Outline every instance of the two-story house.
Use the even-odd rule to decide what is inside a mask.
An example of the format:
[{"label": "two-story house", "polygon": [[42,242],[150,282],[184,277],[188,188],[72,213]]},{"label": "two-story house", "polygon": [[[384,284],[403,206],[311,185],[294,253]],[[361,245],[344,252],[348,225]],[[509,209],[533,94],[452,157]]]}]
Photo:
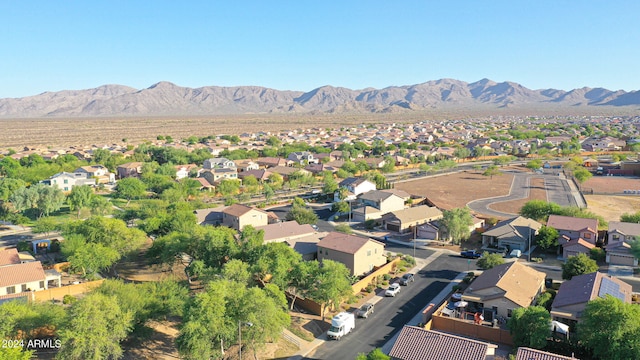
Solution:
[{"label": "two-story house", "polygon": [[638,260],[631,252],[631,242],[640,236],[640,224],[615,221],[608,222],[607,243],[604,248],[606,252],[606,262],[612,265],[617,265],[638,266]]},{"label": "two-story house", "polygon": [[341,262],[349,269],[352,275],[359,276],[368,273],[376,267],[386,264],[387,260],[384,254],[384,243],[369,238],[337,232],[331,232],[319,242],[317,244],[317,258],[321,262],[325,259]]},{"label": "two-story house", "polygon": [[546,274],[518,262],[508,262],[485,271],[472,282],[464,291],[462,295],[462,300],[469,302],[470,306],[477,309],[482,309],[482,314],[486,321],[491,321],[497,316],[511,318],[513,309],[532,305],[537,296],[545,289],[545,280]]},{"label": "two-story house", "polygon": [[175,165],[176,173],[176,177],[175,175],[176,180],[179,180],[184,178],[188,178],[191,174],[192,172],[197,170],[198,166],[194,164],[188,164],[184,165]]},{"label": "two-story house", "polygon": [[558,243],[562,246],[564,259],[579,253],[588,253],[591,248],[595,247],[597,239],[598,221],[597,219],[578,218],[574,217],[555,215],[550,215],[547,222],[547,226],[554,228],[558,231],[559,235]]},{"label": "two-story house", "polygon": [[71,191],[73,187],[78,186],[87,185],[92,186],[96,184],[96,180],[91,178],[87,178],[84,174],[63,172],[55,174],[42,183],[48,184],[53,187],[56,187],[65,192]]},{"label": "two-story house", "polygon": [[115,183],[115,174],[111,173],[105,166],[96,164],[97,165],[92,165],[80,167],[74,171],[74,174],[83,174],[86,178],[90,178],[95,179],[95,183],[100,184],[111,184]]},{"label": "two-story house", "polygon": [[250,159],[241,159],[239,160],[235,160],[234,162],[239,172],[242,172],[254,170],[258,170],[260,167],[257,162],[254,161]]},{"label": "two-story house", "polygon": [[207,180],[211,184],[217,184],[221,181],[226,180],[238,180],[238,174],[236,169],[224,168],[216,168],[210,169],[202,170],[199,176]]},{"label": "two-story house", "polygon": [[117,178],[121,179],[129,177],[138,177],[142,174],[142,170],[143,162],[131,162],[129,163],[121,164],[116,168]]},{"label": "two-story house", "polygon": [[328,233],[317,232],[310,224],[299,224],[295,221],[284,221],[256,227],[256,230],[263,230],[264,243],[280,242],[284,242],[296,251],[301,254],[304,260],[309,261],[316,259],[317,249],[317,244],[321,238],[325,237]]},{"label": "two-story house", "polygon": [[236,164],[232,161],[226,158],[222,157],[223,158],[212,158],[205,160],[203,164],[203,168],[208,170],[215,169],[231,169],[235,170],[237,169]]},{"label": "two-story house", "polygon": [[269,220],[267,212],[259,209],[239,204],[234,204],[222,210],[222,224],[239,231],[243,229],[245,226],[249,225],[256,227],[267,225]]},{"label": "two-story house", "polygon": [[340,188],[346,189],[346,195],[345,199],[341,199],[340,189],[334,193],[334,201],[337,202],[343,200],[347,201],[351,201],[356,200],[357,196],[367,192],[376,190],[376,184],[370,181],[363,178],[350,177],[350,178],[345,179],[338,184]]},{"label": "two-story house", "polygon": [[301,152],[294,152],[289,154],[287,158],[287,159],[295,164],[306,165],[310,164],[311,163],[317,163],[319,162],[317,158],[315,158],[313,153],[307,151],[303,151]]},{"label": "two-story house", "polygon": [[379,219],[383,214],[404,209],[404,199],[390,191],[382,190],[375,190],[360,194],[357,198],[357,203],[352,211],[352,215],[353,221],[360,222],[364,222],[371,219]]}]

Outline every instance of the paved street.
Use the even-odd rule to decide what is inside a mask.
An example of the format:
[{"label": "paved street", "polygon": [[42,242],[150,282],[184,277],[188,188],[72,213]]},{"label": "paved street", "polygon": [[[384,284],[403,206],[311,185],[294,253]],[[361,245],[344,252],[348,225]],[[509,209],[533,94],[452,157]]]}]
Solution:
[{"label": "paved street", "polygon": [[[451,259],[448,255],[441,255],[430,264],[427,269],[419,272],[414,283],[402,288],[399,294],[394,298],[390,297],[382,299],[376,304],[375,313],[367,319],[357,319],[355,330],[340,341],[328,341],[306,357],[308,359],[354,359],[358,353],[367,353],[377,347],[381,347],[414,316],[454,278],[458,275],[458,271],[452,270]],[[463,262],[466,269],[466,260],[459,258]]]}]

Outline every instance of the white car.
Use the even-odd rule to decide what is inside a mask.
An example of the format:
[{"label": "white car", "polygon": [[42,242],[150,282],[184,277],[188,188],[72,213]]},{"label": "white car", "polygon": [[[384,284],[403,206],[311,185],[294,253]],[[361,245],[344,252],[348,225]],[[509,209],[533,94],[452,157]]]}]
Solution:
[{"label": "white car", "polygon": [[394,283],[389,286],[389,287],[385,292],[385,296],[389,296],[394,297],[398,294],[401,288],[401,287],[398,283]]}]

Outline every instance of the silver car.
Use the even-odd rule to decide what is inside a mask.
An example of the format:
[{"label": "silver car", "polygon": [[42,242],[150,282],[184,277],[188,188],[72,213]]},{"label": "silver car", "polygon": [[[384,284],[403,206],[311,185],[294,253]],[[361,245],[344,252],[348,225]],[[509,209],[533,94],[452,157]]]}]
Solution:
[{"label": "silver car", "polygon": [[356,313],[358,317],[365,318],[366,318],[371,314],[373,314],[374,310],[374,304],[369,303],[365,303],[358,309]]},{"label": "silver car", "polygon": [[401,288],[399,284],[398,283],[394,283],[389,286],[389,287],[385,292],[385,296],[389,296],[394,297],[398,294]]}]

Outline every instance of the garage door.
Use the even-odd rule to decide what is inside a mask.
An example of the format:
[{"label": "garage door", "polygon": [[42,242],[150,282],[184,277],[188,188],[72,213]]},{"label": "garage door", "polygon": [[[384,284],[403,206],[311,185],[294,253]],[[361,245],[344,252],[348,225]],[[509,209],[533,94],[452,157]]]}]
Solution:
[{"label": "garage door", "polygon": [[395,224],[390,224],[388,222],[386,226],[387,230],[392,231],[399,232],[400,230],[400,226]]},{"label": "garage door", "polygon": [[621,265],[634,266],[634,257],[630,256],[625,256],[613,254],[610,254],[609,259],[610,264],[617,265]]}]

